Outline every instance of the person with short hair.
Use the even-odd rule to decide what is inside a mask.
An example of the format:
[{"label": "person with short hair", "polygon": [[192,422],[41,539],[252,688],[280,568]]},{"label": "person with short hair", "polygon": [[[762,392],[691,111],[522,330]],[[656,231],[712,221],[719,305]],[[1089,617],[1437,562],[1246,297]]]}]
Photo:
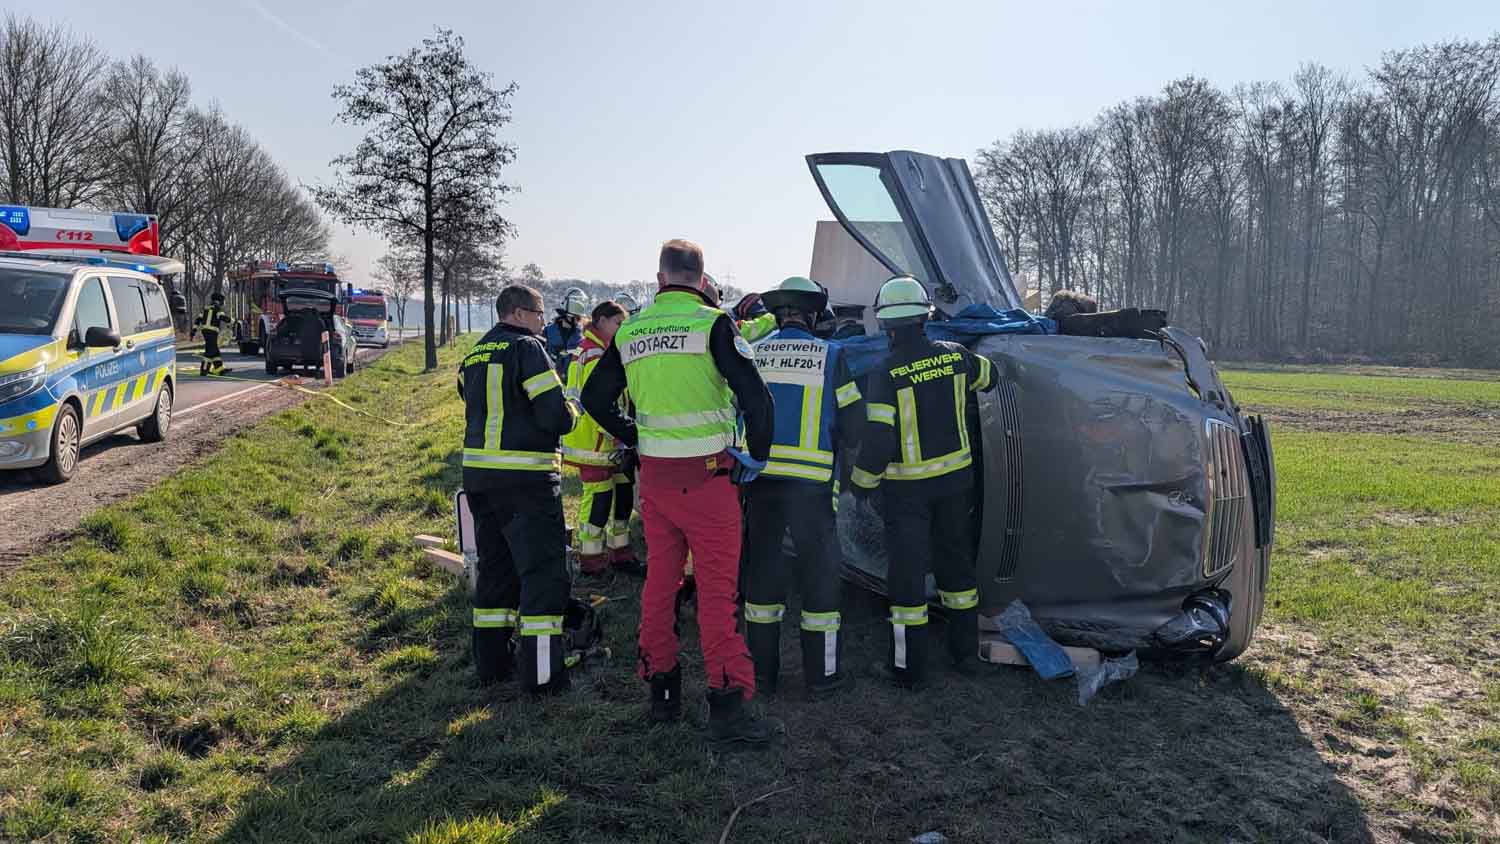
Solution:
[{"label": "person with short hair", "polygon": [[[673,721],[681,714],[681,671],[675,609],[677,590],[689,551],[693,557],[697,588],[697,613],[708,689],[710,746],[721,749],[769,744],[781,728],[774,720],[756,718],[744,704],[755,692],[754,667],[737,623],[736,597],[741,543],[739,498],[734,481],[749,482],[767,463],[773,426],[773,401],[755,366],[749,344],[737,334],[732,318],[709,299],[701,247],[680,238],[661,245],[657,278],[660,290],[654,302],[623,324],[582,391],[583,407],[604,429],[639,452],[641,509],[648,550],[647,576],[642,595],[638,673],[650,686],[652,720]],[[748,455],[736,449],[737,409],[743,417]],[[633,420],[620,411],[619,397],[628,389],[635,411]]]},{"label": "person with short hair", "polygon": [[561,498],[559,439],[575,427],[579,413],[567,398],[540,334],[546,321],[542,295],[528,286],[513,283],[500,290],[496,303],[498,322],[472,348],[461,364],[457,389],[465,403],[463,484],[473,518],[478,557],[473,606],[472,653],[478,678],[484,683],[507,680],[514,671],[513,639],[518,633],[522,687],[533,693],[561,691],[568,687],[562,619],[571,593],[565,554],[566,529]]},{"label": "person with short hair", "polygon": [[[610,566],[634,573],[638,566],[630,543],[629,520],[633,507],[634,469],[631,461],[621,455],[621,443],[586,413],[562,442],[563,461],[578,470],[582,486],[575,537],[580,573],[589,576],[603,574]],[[627,315],[625,307],[612,300],[605,300],[594,307],[582,340],[568,370],[566,393],[571,400],[578,401],[591,376]],[[628,399],[623,393],[619,400],[621,411],[628,410]]]}]

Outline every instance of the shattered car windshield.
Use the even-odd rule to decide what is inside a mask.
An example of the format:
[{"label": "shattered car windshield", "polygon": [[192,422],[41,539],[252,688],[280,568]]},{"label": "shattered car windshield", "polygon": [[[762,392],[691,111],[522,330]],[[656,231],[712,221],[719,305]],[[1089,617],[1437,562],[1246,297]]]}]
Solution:
[{"label": "shattered car windshield", "polygon": [[44,335],[50,334],[65,301],[70,280],[70,276],[54,273],[44,273],[13,269],[0,269],[0,333]]}]

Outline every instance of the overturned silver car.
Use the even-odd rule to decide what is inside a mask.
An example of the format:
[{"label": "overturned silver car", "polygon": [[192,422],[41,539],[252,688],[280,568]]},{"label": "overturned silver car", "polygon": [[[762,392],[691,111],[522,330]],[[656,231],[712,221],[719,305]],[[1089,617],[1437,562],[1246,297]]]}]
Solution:
[{"label": "overturned silver car", "polygon": [[[978,562],[982,612],[991,615],[1020,598],[1046,630],[1060,642],[1112,651],[1131,649],[1231,660],[1247,648],[1261,619],[1274,529],[1275,472],[1269,432],[1262,419],[1241,414],[1198,338],[1171,326],[1111,337],[1106,323],[1090,337],[1061,334],[999,334],[978,338],[970,346],[996,364],[1005,378],[997,393],[981,397],[977,410]],[[887,153],[833,153],[808,156],[809,167],[838,224],[819,223],[810,276],[828,286],[841,317],[877,330],[867,309],[881,283],[892,274],[911,274],[927,285],[942,319],[977,303],[1008,311],[1022,306],[965,162],[900,151]],[[880,591],[885,574],[880,516],[846,495],[838,511],[847,576]]]}]

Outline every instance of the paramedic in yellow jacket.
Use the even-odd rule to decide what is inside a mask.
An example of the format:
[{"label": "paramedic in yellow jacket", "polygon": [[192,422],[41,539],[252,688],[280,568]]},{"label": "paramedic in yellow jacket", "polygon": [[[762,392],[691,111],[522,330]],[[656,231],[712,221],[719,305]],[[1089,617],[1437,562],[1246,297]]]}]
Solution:
[{"label": "paramedic in yellow jacket", "polygon": [[[630,544],[629,519],[633,506],[633,462],[619,458],[620,443],[600,427],[592,417],[584,415],[572,432],[562,439],[563,462],[575,467],[581,476],[582,490],[575,541],[581,572],[586,575],[599,575],[611,566],[634,573],[640,569]],[[587,329],[568,368],[566,390],[568,396],[576,400],[628,314],[616,301],[606,300],[595,306]],[[622,404],[629,400],[622,394]]]}]

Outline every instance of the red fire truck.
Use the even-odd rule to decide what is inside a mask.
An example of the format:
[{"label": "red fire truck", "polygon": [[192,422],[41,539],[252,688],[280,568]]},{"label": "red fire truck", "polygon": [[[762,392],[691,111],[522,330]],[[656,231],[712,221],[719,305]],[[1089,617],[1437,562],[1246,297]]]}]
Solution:
[{"label": "red fire truck", "polygon": [[337,296],[339,301],[335,312],[344,317],[350,289],[341,283],[332,264],[320,262],[312,263],[289,263],[263,260],[250,263],[227,274],[226,310],[234,320],[235,339],[241,354],[258,355],[265,349],[268,338],[283,315],[278,293],[291,289],[315,289]]}]

